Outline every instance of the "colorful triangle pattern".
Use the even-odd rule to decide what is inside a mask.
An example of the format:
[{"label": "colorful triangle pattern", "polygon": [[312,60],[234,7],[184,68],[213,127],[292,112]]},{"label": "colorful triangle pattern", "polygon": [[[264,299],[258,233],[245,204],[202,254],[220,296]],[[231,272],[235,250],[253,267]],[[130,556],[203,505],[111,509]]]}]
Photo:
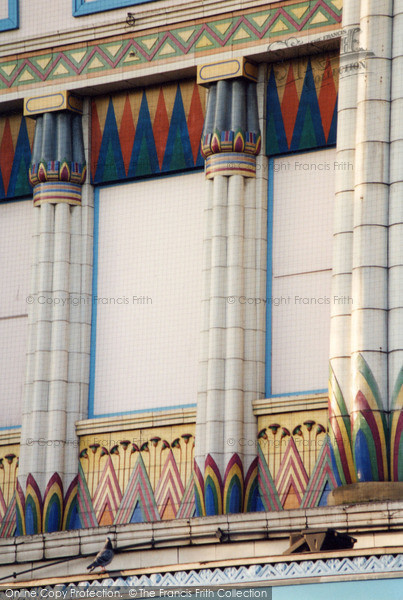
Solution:
[{"label": "colorful triangle pattern", "polygon": [[93,499],[93,506],[99,526],[113,524],[122,499],[122,495],[115,470],[110,456],[108,456]]},{"label": "colorful triangle pattern", "polygon": [[286,447],[275,481],[273,479],[264,454],[259,444],[258,448],[260,509],[258,504],[256,510],[277,511],[285,509],[306,508],[326,505],[328,493],[341,484],[332,464],[332,449],[329,436],[325,435],[321,440],[321,450],[309,477],[299,451],[292,436]]},{"label": "colorful triangle pattern", "polygon": [[[139,454],[120,506],[115,519],[115,523],[118,524],[130,522],[147,522],[160,520],[159,515],[152,488],[142,456]],[[133,521],[133,516],[135,516],[135,520]]]},{"label": "colorful triangle pattern", "polygon": [[12,115],[0,118],[0,200],[8,199],[32,195],[32,189],[28,180],[28,171],[31,160],[31,152],[33,141],[33,136],[34,126],[33,121],[25,118],[20,115]]},{"label": "colorful triangle pattern", "polygon": [[16,527],[17,507],[16,509],[16,491],[13,496],[1,521],[0,530],[0,538],[6,537],[10,537],[15,535]]},{"label": "colorful triangle pattern", "polygon": [[332,467],[332,462],[330,452],[330,440],[328,435],[325,436],[321,450],[314,468],[313,473],[306,488],[301,504],[302,508],[320,506],[327,503],[323,501],[325,500],[328,492],[332,490],[338,486]]},{"label": "colorful triangle pattern", "polygon": [[338,81],[338,56],[333,53],[307,60],[304,58],[283,62],[280,69],[278,65],[270,66],[267,90],[267,108],[266,155],[275,155],[334,145],[336,141]]},{"label": "colorful triangle pattern", "polygon": [[92,104],[92,158],[91,171],[92,183],[98,184],[194,168],[203,166],[203,161],[200,151],[200,142],[204,119],[205,91],[192,80],[186,82],[161,85],[128,93],[95,99]]},{"label": "colorful triangle pattern", "polygon": [[181,479],[172,451],[170,449],[163,468],[162,473],[157,485],[155,492],[155,498],[158,509],[162,519],[174,518],[179,509],[184,492],[184,488]]}]

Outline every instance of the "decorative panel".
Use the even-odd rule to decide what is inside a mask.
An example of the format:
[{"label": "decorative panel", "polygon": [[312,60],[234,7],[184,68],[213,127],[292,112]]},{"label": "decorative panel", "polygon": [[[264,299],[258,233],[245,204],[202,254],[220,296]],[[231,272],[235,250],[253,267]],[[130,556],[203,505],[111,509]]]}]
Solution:
[{"label": "decorative panel", "polygon": [[310,411],[301,411],[262,416],[258,418],[259,487],[261,500],[265,510],[276,510],[312,507],[326,505],[328,493],[339,484],[332,470],[328,428],[328,417],[326,408]]},{"label": "decorative panel", "polygon": [[194,424],[150,428],[85,435],[80,438],[80,464],[78,493],[80,517],[83,528],[102,525],[143,522],[192,517],[195,510],[193,484]]},{"label": "decorative panel", "polygon": [[21,114],[0,117],[0,200],[32,195],[32,189],[28,180],[28,171],[31,160],[31,153],[33,141],[35,122],[31,119],[24,118]]},{"label": "decorative panel", "polygon": [[97,184],[189,169],[203,166],[204,162],[200,152],[200,140],[204,122],[205,102],[205,90],[197,85],[194,80],[155,86],[126,93],[95,99],[92,104],[92,149],[91,174],[93,183]]},{"label": "decorative panel", "polygon": [[13,535],[16,527],[15,492],[17,480],[18,468],[19,444],[12,444],[8,445],[0,446],[0,537],[8,537]]},{"label": "decorative panel", "polygon": [[174,59],[189,59],[222,49],[227,52],[246,46],[261,46],[266,42],[273,51],[294,36],[317,34],[330,35],[341,26],[342,0],[312,0],[301,4],[300,0],[286,0],[268,6],[230,13],[227,17],[211,16],[174,25],[170,23],[162,27],[127,34],[116,39],[98,39],[59,47],[51,54],[47,48],[20,58],[8,57],[0,60],[0,91],[16,87],[28,86],[41,82],[59,82],[63,80],[92,80],[115,73],[133,75],[133,68],[140,69],[156,65],[164,65]]},{"label": "decorative panel", "polygon": [[275,155],[334,145],[336,141],[339,58],[337,53],[300,58],[269,65],[267,92],[267,112],[266,151],[267,155]]}]

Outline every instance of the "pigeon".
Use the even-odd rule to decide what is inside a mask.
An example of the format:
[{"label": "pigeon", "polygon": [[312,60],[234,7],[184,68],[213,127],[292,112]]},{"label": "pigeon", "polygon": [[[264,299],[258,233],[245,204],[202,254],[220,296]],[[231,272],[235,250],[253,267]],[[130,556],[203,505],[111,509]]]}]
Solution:
[{"label": "pigeon", "polygon": [[107,536],[105,544],[98,554],[96,556],[94,560],[87,568],[92,572],[97,566],[101,566],[101,572],[105,573],[105,567],[110,564],[114,557],[114,553],[111,541]]}]

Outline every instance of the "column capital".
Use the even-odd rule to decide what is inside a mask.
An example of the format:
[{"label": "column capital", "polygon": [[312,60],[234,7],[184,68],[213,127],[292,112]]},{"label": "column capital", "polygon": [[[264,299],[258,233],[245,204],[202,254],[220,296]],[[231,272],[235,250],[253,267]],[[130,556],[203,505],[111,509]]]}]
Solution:
[{"label": "column capital", "polygon": [[241,77],[256,83],[258,79],[258,68],[255,63],[244,57],[218,61],[198,66],[197,71],[197,83],[203,86],[207,86],[212,83],[217,81],[237,78]]},{"label": "column capital", "polygon": [[60,91],[60,92],[45,94],[39,96],[24,98],[24,116],[35,118],[44,113],[66,110],[78,114],[82,114],[83,110],[82,99],[79,97],[68,91]]},{"label": "column capital", "polygon": [[44,203],[66,203],[72,205],[81,205],[81,189],[86,177],[86,167],[81,120],[82,110],[82,100],[68,91],[54,93],[25,99],[24,104],[24,115],[32,117],[36,120],[35,132],[31,164],[29,170],[29,180],[34,189],[33,193],[34,205],[38,206]]},{"label": "column capital", "polygon": [[218,175],[241,175],[245,177],[254,177],[256,172],[255,157],[260,152],[261,144],[261,135],[259,127],[256,78],[257,74],[256,67],[245,59],[235,59],[203,66],[199,68],[198,81],[201,73],[209,85],[209,90],[205,120],[201,143],[201,152],[206,160],[206,178],[212,178]]}]

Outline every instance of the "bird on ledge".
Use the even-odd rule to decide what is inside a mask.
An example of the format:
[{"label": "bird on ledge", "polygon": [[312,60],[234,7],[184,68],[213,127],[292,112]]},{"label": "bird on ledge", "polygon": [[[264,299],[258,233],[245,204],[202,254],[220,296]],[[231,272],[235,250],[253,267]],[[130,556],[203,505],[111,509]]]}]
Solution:
[{"label": "bird on ledge", "polygon": [[111,563],[114,557],[114,553],[111,541],[107,536],[105,544],[101,550],[99,551],[94,560],[87,568],[90,573],[97,567],[100,566],[101,568],[101,572],[105,574],[105,567]]}]

